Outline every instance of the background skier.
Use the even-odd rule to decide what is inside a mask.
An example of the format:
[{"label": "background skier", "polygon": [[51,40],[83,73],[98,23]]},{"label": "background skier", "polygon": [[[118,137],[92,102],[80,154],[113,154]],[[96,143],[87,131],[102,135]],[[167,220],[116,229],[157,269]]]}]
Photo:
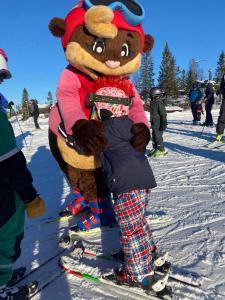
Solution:
[{"label": "background skier", "polygon": [[167,127],[167,116],[163,98],[165,97],[164,92],[163,90],[157,87],[155,87],[151,89],[150,94],[151,101],[149,106],[150,110],[150,119],[152,131],[152,140],[153,148],[150,153],[149,155],[154,157],[163,156],[167,154],[164,147],[163,138],[163,132]]},{"label": "background skier", "polygon": [[31,116],[33,117],[34,123],[36,129],[40,129],[38,122],[39,113],[39,109],[38,104],[36,99],[32,99],[31,101],[30,110]]},{"label": "background skier", "polygon": [[214,91],[213,84],[209,82],[208,82],[206,86],[205,92],[205,96],[204,100],[205,104],[206,117],[205,121],[202,125],[207,127],[212,126],[213,126],[213,119],[211,111],[215,100],[214,97]]},{"label": "background skier", "polygon": [[224,133],[225,123],[225,74],[223,74],[223,76],[221,80],[219,92],[218,90],[217,95],[222,94],[222,103],[220,109],[220,111],[217,123],[216,132],[217,134],[216,139],[217,141],[221,141],[222,138]]},{"label": "background skier", "polygon": [[199,89],[197,84],[195,83],[192,88],[189,92],[189,98],[191,105],[191,109],[193,117],[193,124],[196,125],[200,125],[201,118],[202,108],[201,100],[203,95],[202,94],[201,90]]},{"label": "background skier", "polygon": [[[8,120],[5,108],[7,108],[7,102],[4,97],[4,101],[0,101],[0,136],[1,140],[0,147],[0,300],[21,300],[28,299],[29,294],[29,290],[28,286],[16,287],[11,288],[11,287],[21,274],[18,270],[13,272],[12,268],[12,264],[19,256],[21,251],[20,244],[23,237],[25,210],[29,218],[35,218],[44,214],[45,210],[44,202],[35,189],[32,184],[33,179],[26,165],[26,160],[22,152],[17,148],[16,141],[12,127]],[[1,82],[5,79],[11,78],[8,76],[4,76],[0,68]],[[0,58],[3,52],[4,53],[4,57],[6,61],[6,54],[0,49]]]}]

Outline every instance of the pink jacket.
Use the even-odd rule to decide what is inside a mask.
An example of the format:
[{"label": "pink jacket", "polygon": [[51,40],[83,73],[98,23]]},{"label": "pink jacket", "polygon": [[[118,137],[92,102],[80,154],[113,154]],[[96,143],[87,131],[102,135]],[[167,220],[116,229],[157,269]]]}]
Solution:
[{"label": "pink jacket", "polygon": [[[68,134],[72,134],[72,127],[78,120],[83,119],[89,119],[91,114],[91,109],[85,106],[87,94],[91,92],[93,84],[94,83],[92,79],[69,65],[67,68],[65,68],[59,80],[56,94],[59,107],[61,114],[63,118],[66,130]],[[145,114],[142,101],[134,86],[135,96],[133,100],[133,105],[128,115],[131,120],[135,123],[143,123],[150,127],[149,123]],[[61,121],[57,106],[54,106],[50,112],[49,123],[50,128],[57,136],[62,137],[58,131],[58,126]]]}]

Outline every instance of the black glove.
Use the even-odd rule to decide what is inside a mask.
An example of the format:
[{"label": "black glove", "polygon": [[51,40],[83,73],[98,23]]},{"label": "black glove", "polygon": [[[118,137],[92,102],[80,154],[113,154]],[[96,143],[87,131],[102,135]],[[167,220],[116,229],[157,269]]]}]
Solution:
[{"label": "black glove", "polygon": [[167,121],[163,120],[165,121],[161,121],[160,128],[159,127],[160,131],[165,131],[167,127]]}]

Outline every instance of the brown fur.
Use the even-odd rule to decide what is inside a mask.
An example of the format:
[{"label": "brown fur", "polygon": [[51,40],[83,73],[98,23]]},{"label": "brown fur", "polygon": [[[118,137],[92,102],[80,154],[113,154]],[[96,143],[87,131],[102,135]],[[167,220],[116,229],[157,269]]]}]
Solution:
[{"label": "brown fur", "polygon": [[[65,54],[67,59],[71,65],[95,79],[101,74],[105,75],[120,76],[129,75],[135,73],[138,69],[140,65],[142,48],[140,33],[115,28],[111,23],[112,15],[107,13],[108,8],[104,8],[103,10],[96,12],[94,8],[90,14],[86,12],[85,21],[85,25],[76,28],[65,50]],[[73,167],[63,159],[57,144],[57,139],[53,132],[49,131],[49,138],[50,148],[56,160],[66,176],[72,188],[77,187],[83,195],[85,199],[91,200],[99,196],[106,196],[108,192],[105,181],[105,177],[100,167],[94,171],[89,171]],[[87,154],[97,154],[104,149],[105,142],[102,138],[100,128],[85,125],[83,121],[79,121],[75,124],[74,133],[79,144],[85,149]],[[143,124],[135,124],[132,128],[133,133],[132,144],[139,151],[144,152],[147,145],[150,139],[150,133],[148,128]],[[64,37],[66,26],[64,19],[55,18],[49,23],[49,28],[53,35],[57,37]],[[150,51],[154,43],[152,36],[148,35],[145,38],[145,43],[144,52]],[[95,43],[99,41],[99,37],[103,39],[99,42],[104,43],[102,53],[98,53],[94,48]],[[110,60],[120,62],[119,66],[115,68],[111,68],[105,63]],[[122,56],[122,50],[127,43],[129,49],[128,56]],[[101,21],[103,23],[94,22],[95,18]]]},{"label": "brown fur", "polygon": [[61,37],[65,34],[66,28],[65,21],[63,19],[59,18],[54,18],[50,21],[49,25],[49,29],[54,36],[57,37]]},{"label": "brown fur", "polygon": [[103,133],[104,129],[104,125],[102,122],[95,120],[78,120],[73,127],[73,134],[75,138],[77,143],[81,148],[85,150],[86,155],[92,155],[96,156],[101,154],[104,151],[107,144],[107,141]]},{"label": "brown fur", "polygon": [[58,148],[56,135],[49,129],[49,141],[50,149],[59,166],[66,176],[72,189],[77,188],[83,195],[86,200],[92,200],[97,197],[104,196],[108,193],[107,185],[103,178],[104,178],[101,167],[93,171],[88,171],[75,168],[71,166],[64,161]]},{"label": "brown fur", "polygon": [[101,163],[97,156],[93,156],[93,155],[88,156],[80,154],[72,148],[67,145],[64,139],[57,137],[57,145],[63,159],[66,163],[75,168],[86,170],[94,170],[99,167],[101,167]]}]

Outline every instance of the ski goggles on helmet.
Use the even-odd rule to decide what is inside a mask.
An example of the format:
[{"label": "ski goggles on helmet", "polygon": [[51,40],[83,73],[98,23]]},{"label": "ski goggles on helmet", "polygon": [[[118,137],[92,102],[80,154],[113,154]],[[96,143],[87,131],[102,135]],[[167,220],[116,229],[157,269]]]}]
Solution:
[{"label": "ski goggles on helmet", "polygon": [[119,10],[128,24],[135,26],[140,25],[144,19],[145,15],[145,13],[144,9],[140,3],[139,3],[135,0],[117,0],[119,1],[113,0],[84,0],[84,4],[85,8],[90,8],[97,5],[102,5],[110,7],[113,11]]}]

